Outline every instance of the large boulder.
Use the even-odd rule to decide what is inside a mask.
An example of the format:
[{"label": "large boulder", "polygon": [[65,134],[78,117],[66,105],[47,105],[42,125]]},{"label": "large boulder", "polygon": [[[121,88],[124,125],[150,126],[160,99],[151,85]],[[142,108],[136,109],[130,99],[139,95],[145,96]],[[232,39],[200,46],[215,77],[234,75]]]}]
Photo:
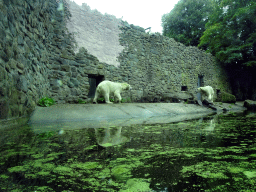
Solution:
[{"label": "large boulder", "polygon": [[174,92],[170,93],[161,95],[149,95],[141,97],[141,98],[140,102],[145,103],[156,103],[160,102],[167,103],[177,103],[184,102],[191,103],[195,103],[193,94],[186,92]]},{"label": "large boulder", "polygon": [[256,110],[256,101],[249,100],[245,100],[244,104],[244,108],[245,107],[248,109],[252,110]]},{"label": "large boulder", "polygon": [[233,95],[229,93],[225,92],[220,92],[217,97],[216,101],[222,102],[225,103],[235,103],[236,101],[236,97]]}]

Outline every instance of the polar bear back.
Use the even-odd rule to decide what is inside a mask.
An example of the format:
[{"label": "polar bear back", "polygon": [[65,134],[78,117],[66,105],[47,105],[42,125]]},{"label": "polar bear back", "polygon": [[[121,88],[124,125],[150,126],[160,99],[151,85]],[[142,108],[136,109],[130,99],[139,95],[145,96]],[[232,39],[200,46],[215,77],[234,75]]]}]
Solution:
[{"label": "polar bear back", "polygon": [[114,91],[118,90],[122,90],[122,87],[120,83],[113,82],[106,80],[104,81],[103,81],[100,83],[99,84],[97,88],[101,90],[102,91],[110,93],[116,92]]},{"label": "polar bear back", "polygon": [[214,95],[214,91],[212,87],[210,86],[206,86],[204,87],[200,87],[202,91],[203,89],[204,92],[207,96],[212,95]]}]

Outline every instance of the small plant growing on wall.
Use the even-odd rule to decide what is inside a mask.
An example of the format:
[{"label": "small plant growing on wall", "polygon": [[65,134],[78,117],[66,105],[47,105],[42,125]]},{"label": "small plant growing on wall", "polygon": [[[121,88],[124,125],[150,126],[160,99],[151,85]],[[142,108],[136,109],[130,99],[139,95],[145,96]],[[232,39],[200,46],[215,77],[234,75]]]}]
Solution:
[{"label": "small plant growing on wall", "polygon": [[78,99],[78,103],[81,104],[85,104],[87,102],[81,99]]},{"label": "small plant growing on wall", "polygon": [[125,99],[123,97],[121,100],[122,103],[130,103],[131,101],[131,99],[129,97]]},{"label": "small plant growing on wall", "polygon": [[105,101],[104,97],[100,97],[102,98],[98,98],[97,102],[99,103],[103,103]]},{"label": "small plant growing on wall", "polygon": [[[100,103],[105,103],[105,98],[103,97],[99,98],[98,98],[97,102]],[[114,102],[114,99],[113,98],[109,98],[110,103],[111,102]]]},{"label": "small plant growing on wall", "polygon": [[43,98],[39,100],[38,105],[42,106],[43,107],[48,107],[55,104],[55,103],[54,99],[47,97],[43,97]]}]

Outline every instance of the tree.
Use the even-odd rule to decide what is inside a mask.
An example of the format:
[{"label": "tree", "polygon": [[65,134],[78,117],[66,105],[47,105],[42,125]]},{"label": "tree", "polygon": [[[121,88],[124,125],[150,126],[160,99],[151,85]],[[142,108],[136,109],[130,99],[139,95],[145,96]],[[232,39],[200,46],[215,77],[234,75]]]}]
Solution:
[{"label": "tree", "polygon": [[199,40],[203,33],[205,29],[205,24],[207,23],[209,15],[212,13],[213,8],[213,4],[212,0],[180,0],[171,11],[171,12],[162,16],[163,35],[173,38],[177,41],[182,43],[186,45],[196,46],[199,44]]},{"label": "tree", "polygon": [[199,47],[206,49],[214,55],[223,63],[226,65],[234,64],[248,66],[256,66],[256,4],[255,0],[223,0],[217,2],[213,13],[206,24],[206,29],[203,35],[200,39]]}]

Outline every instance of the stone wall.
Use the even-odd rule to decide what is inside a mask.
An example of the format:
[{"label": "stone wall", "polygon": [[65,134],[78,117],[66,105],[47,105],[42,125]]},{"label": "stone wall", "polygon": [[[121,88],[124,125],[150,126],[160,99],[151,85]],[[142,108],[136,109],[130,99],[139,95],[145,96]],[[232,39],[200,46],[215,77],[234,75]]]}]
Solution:
[{"label": "stone wall", "polygon": [[[57,74],[62,74],[52,79],[51,88],[52,97],[59,103],[77,103],[79,99],[85,100],[89,103],[94,94],[89,96],[90,89],[95,90],[90,83],[90,79],[110,80],[120,82],[128,82],[132,87],[132,91],[123,93],[123,98],[136,102],[154,102],[165,101],[167,97],[171,98],[179,95],[182,93],[187,93],[191,94],[195,97],[198,84],[198,78],[203,77],[202,86],[210,85],[215,89],[219,89],[225,91],[230,92],[229,82],[225,72],[217,62],[213,56],[202,51],[195,47],[187,47],[167,37],[164,37],[159,34],[151,34],[145,33],[143,28],[137,27],[124,22],[120,28],[122,32],[120,35],[120,44],[125,48],[118,57],[119,67],[100,62],[97,58],[90,54],[85,48],[81,48],[75,56],[73,60],[65,58],[59,59],[59,64],[53,66]],[[184,91],[181,90],[185,87]]]},{"label": "stone wall", "polygon": [[203,85],[210,85],[215,88],[230,92],[228,80],[224,71],[211,55],[203,52],[195,47],[187,47],[159,34],[147,34],[143,28],[123,22],[118,23],[120,47],[123,49],[116,59],[120,65],[111,65],[101,62],[84,48],[80,48],[79,52],[75,54],[74,41],[73,36],[65,29],[69,13],[63,10],[61,5],[54,0],[12,0],[10,1],[0,1],[0,55],[0,120],[3,120],[27,116],[33,111],[40,98],[47,96],[54,98],[57,103],[77,103],[79,99],[91,102],[97,84],[104,79],[121,82],[128,82],[133,87],[132,91],[127,91],[122,94],[123,98],[129,99],[133,102],[153,102],[163,101],[167,97],[171,98],[178,94],[188,93],[194,95],[197,87],[198,77],[203,77]]},{"label": "stone wall", "polygon": [[182,91],[182,87],[185,87],[186,91],[195,95],[199,77],[203,77],[202,86],[210,85],[215,89],[219,89],[230,92],[231,91],[229,87],[228,79],[225,72],[217,62],[213,56],[202,51],[195,47],[187,47],[170,38],[162,36],[159,34],[146,34],[141,27],[129,26],[125,23],[121,29],[123,33],[120,36],[121,45],[125,46],[124,51],[120,54],[119,60],[121,64],[120,69],[123,71],[122,74],[128,74],[123,80],[128,79],[128,82],[134,86],[133,97],[138,97],[140,95],[160,98],[169,93],[178,93]]},{"label": "stone wall", "polygon": [[72,45],[74,41],[67,32],[65,24],[68,17],[68,10],[66,15],[61,6],[54,0],[10,0],[8,1],[0,1],[0,88],[0,120],[15,118],[29,115],[34,109],[39,99],[46,95],[51,96],[51,81],[55,76],[53,68],[55,63],[62,57],[74,54]]},{"label": "stone wall", "polygon": [[[97,57],[99,61],[107,64],[116,66],[118,70],[112,69],[109,71],[104,67],[105,72],[104,77],[109,80],[130,82],[134,88],[129,97],[133,97],[133,101],[141,101],[141,97],[152,97],[151,100],[158,100],[165,95],[170,93],[170,91],[175,93],[180,92],[182,86],[187,86],[188,91],[195,94],[195,88],[197,87],[198,75],[203,76],[204,85],[211,85],[215,88],[222,89],[230,92],[228,80],[224,71],[211,55],[205,53],[194,47],[187,47],[168,38],[155,34],[147,34],[143,28],[132,25],[128,25],[128,23],[107,14],[103,15],[96,10],[92,10],[84,3],[81,7],[72,1],[68,1],[72,15],[71,19],[67,25],[68,29],[76,34],[75,37],[79,47],[85,47],[89,53]],[[97,39],[97,43],[94,43],[95,39]]]}]

